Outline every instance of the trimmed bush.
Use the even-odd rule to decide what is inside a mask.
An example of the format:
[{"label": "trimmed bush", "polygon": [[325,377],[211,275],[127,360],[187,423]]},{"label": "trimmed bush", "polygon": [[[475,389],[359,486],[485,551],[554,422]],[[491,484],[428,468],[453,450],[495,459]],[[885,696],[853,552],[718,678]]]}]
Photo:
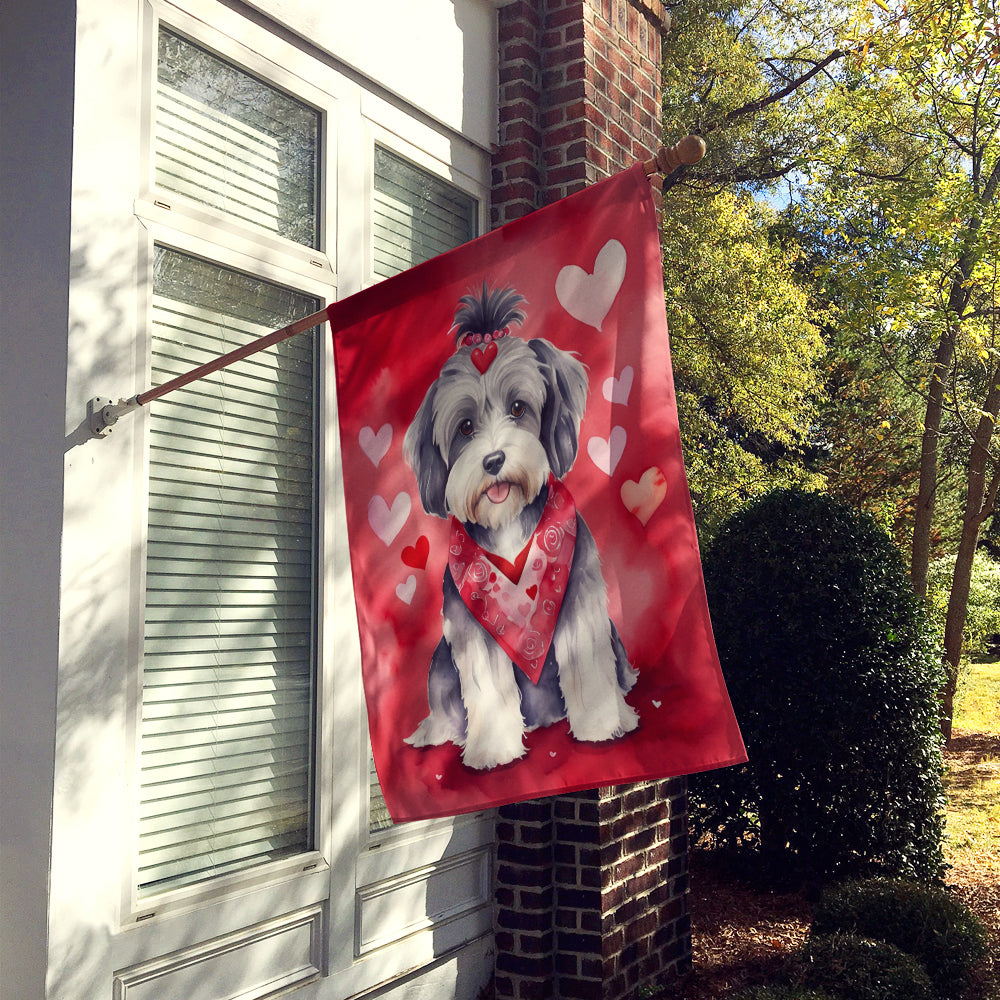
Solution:
[{"label": "trimmed bush", "polygon": [[934,1000],[934,992],[928,974],[918,960],[890,944],[847,934],[836,934],[811,938],[800,955],[797,977],[806,988],[821,988],[836,996],[838,1000]]},{"label": "trimmed bush", "polygon": [[871,518],[828,496],[780,489],[741,511],[722,528],[705,556],[705,578],[723,670],[748,751],[749,764],[695,776],[691,781],[694,833],[711,833],[720,846],[748,850],[755,868],[819,879],[887,873],[930,882],[943,874],[943,784],[937,694],[943,679],[940,657],[921,601],[914,595],[900,557],[889,537]]},{"label": "trimmed bush", "polygon": [[940,997],[961,997],[973,967],[987,955],[987,940],[983,926],[967,907],[942,888],[923,886],[902,879],[875,879],[828,888],[823,894],[815,909],[812,933],[818,935],[848,932],[890,943],[918,959],[923,965]]}]

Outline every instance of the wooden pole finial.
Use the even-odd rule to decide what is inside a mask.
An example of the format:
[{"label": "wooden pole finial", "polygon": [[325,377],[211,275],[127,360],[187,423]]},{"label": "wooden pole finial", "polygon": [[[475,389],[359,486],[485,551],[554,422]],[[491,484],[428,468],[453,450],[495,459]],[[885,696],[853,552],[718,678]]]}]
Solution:
[{"label": "wooden pole finial", "polygon": [[705,155],[707,148],[704,138],[693,134],[685,137],[671,147],[660,146],[654,158],[644,162],[644,170],[647,175],[658,173],[667,175],[682,165],[693,165],[699,162]]}]

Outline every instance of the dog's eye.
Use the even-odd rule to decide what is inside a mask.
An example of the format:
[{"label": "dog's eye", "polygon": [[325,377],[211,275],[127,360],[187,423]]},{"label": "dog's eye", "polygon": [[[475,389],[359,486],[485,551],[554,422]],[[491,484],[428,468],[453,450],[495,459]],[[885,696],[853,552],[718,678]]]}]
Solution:
[{"label": "dog's eye", "polygon": [[510,415],[516,419],[522,417],[526,410],[526,406],[524,402],[520,400],[516,400],[511,404],[510,411]]},{"label": "dog's eye", "polygon": [[474,430],[474,426],[472,420],[466,419],[459,424],[459,431],[463,436],[467,437],[471,436]]}]

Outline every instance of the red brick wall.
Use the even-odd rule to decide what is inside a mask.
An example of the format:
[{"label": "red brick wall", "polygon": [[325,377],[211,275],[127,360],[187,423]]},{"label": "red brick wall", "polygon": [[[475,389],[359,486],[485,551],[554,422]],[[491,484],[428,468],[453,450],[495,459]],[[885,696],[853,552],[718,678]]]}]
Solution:
[{"label": "red brick wall", "polygon": [[498,145],[493,160],[493,224],[500,225],[652,155],[659,144],[659,68],[663,25],[668,19],[661,0],[516,0],[498,11],[500,107]]},{"label": "red brick wall", "polygon": [[687,906],[688,891],[686,786],[683,778],[589,791],[502,807],[497,824],[497,867],[495,892],[496,996],[521,1000],[553,1000],[557,998],[616,1000],[629,996],[642,984],[661,982],[689,970],[691,958],[690,925]]},{"label": "red brick wall", "polygon": [[[496,997],[514,1000],[620,1000],[641,986],[685,972],[692,961],[688,910],[686,781],[677,779],[591,791],[503,807],[498,814],[495,899]],[[652,155],[659,144],[659,62],[664,25],[668,20],[661,0],[515,0],[499,9],[499,135],[493,162],[492,221],[499,226]]]}]

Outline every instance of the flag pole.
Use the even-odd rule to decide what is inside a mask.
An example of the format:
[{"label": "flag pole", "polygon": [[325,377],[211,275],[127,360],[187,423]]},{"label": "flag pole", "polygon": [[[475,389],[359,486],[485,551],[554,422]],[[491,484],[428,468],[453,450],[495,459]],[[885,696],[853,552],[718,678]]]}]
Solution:
[{"label": "flag pole", "polygon": [[707,147],[704,139],[697,135],[689,134],[671,147],[661,146],[654,157],[644,162],[643,167],[647,176],[657,173],[666,176],[683,165],[693,165],[697,163],[704,157]]},{"label": "flag pole", "polygon": [[88,401],[88,422],[94,436],[105,437],[119,417],[192,382],[222,369],[234,363],[317,326],[328,318],[328,308],[323,308],[280,329],[267,334],[157,386],[117,402],[97,397]]},{"label": "flag pole", "polygon": [[[316,326],[328,319],[328,309],[324,308],[197,367],[158,386],[146,390],[126,399],[113,400],[97,396],[87,402],[88,424],[94,437],[105,437],[121,416],[190,383],[224,368],[234,363]],[[688,135],[672,146],[659,148],[655,156],[643,162],[643,168],[647,177],[659,172],[665,176],[683,165],[692,165],[700,161],[705,154],[706,144],[700,136]]]}]

